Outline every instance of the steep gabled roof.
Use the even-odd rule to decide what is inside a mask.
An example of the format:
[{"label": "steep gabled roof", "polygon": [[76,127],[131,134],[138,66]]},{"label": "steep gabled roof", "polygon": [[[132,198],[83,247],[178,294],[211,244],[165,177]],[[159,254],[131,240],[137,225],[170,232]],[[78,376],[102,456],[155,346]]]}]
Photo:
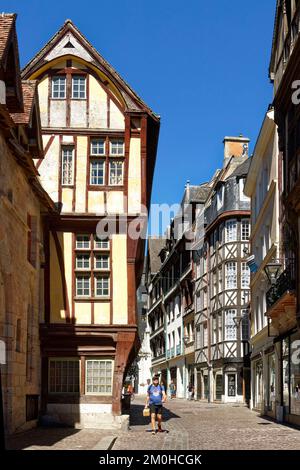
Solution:
[{"label": "steep gabled roof", "polygon": [[34,101],[35,96],[37,88],[37,80],[22,80],[23,101],[24,105],[24,112],[15,113],[11,113],[11,117],[16,124],[23,124],[27,125],[30,123],[33,109]]},{"label": "steep gabled roof", "polygon": [[10,91],[6,95],[6,104],[10,111],[11,112],[19,112],[23,110],[23,102],[20,72],[18,44],[16,30],[16,22],[17,14],[8,14],[2,13],[0,16],[0,79],[9,84]]},{"label": "steep gabled roof", "polygon": [[238,177],[247,176],[249,169],[251,161],[251,158],[247,158],[246,160],[241,163],[239,163],[237,167],[235,169],[229,176],[230,177]]},{"label": "steep gabled roof", "polygon": [[22,72],[23,78],[28,78],[41,67],[52,60],[54,47],[55,49],[65,36],[66,40],[59,49],[57,57],[67,55],[79,56],[72,42],[76,41],[76,44],[81,51],[83,55],[85,54],[89,61],[107,76],[120,92],[126,104],[127,110],[134,111],[144,111],[151,115],[154,120],[159,121],[159,116],[155,114],[124,80],[118,73],[99,53],[73,23],[69,18],[59,30],[25,67]]},{"label": "steep gabled roof", "polygon": [[13,31],[13,29],[16,17],[16,14],[6,14],[2,13],[1,15],[0,13],[0,62],[2,63],[3,60],[7,51],[9,40]]},{"label": "steep gabled roof", "polygon": [[150,273],[152,274],[156,274],[160,269],[162,263],[160,258],[159,255],[161,251],[165,246],[167,240],[163,237],[149,237],[148,240],[148,247],[149,265]]}]

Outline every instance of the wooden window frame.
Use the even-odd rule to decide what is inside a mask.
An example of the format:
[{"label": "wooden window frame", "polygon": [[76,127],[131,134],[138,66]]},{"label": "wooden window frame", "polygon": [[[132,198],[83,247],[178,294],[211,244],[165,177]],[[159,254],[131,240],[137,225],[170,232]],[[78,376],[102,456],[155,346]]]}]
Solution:
[{"label": "wooden window frame", "polygon": [[[111,301],[112,277],[111,241],[108,239],[108,247],[100,248],[96,247],[96,243],[102,240],[97,240],[95,234],[74,233],[75,240],[73,257],[74,255],[74,270],[73,274],[74,278],[74,300],[77,301]],[[77,295],[77,283],[76,279],[80,276],[87,276],[90,280],[90,296],[81,296]],[[96,296],[96,277],[104,277],[108,278],[109,286],[109,296]],[[77,269],[76,264],[76,257],[80,254],[85,254],[90,256],[90,268]],[[95,268],[96,262],[95,264],[96,257],[102,255],[108,256],[108,268]],[[81,236],[89,237],[89,248],[77,248],[77,237],[83,237]]]},{"label": "wooden window frame", "polygon": [[[49,358],[48,359],[48,385],[47,390],[49,395],[59,395],[61,394],[66,395],[64,394],[71,395],[80,395],[81,373],[81,363],[80,358],[76,357],[51,357]],[[51,371],[51,367],[50,366],[51,362],[74,362],[78,363],[78,391],[69,392],[67,391],[51,391],[50,376]]]},{"label": "wooden window frame", "polygon": [[[74,173],[75,153],[75,148],[74,144],[70,144],[70,145],[63,144],[62,146],[61,144],[61,186],[62,188],[69,187],[74,187]],[[64,182],[64,162],[63,160],[64,156],[64,152],[66,149],[71,150],[71,182]]]},{"label": "wooden window frame", "polygon": [[[116,190],[124,191],[125,185],[126,166],[125,149],[125,139],[123,133],[121,137],[112,137],[108,135],[95,135],[89,136],[88,147],[89,151],[88,158],[88,172],[87,179],[88,185],[87,190],[92,191]],[[91,161],[98,161],[103,159],[104,163],[104,179],[103,184],[91,184]],[[117,161],[123,163],[122,168],[122,184],[110,184],[110,161]],[[124,147],[123,155],[111,155],[111,143],[115,140],[122,140],[124,144],[123,149]],[[104,154],[93,154],[91,146],[93,140],[98,140],[104,140]]]},{"label": "wooden window frame", "polygon": [[[88,395],[108,396],[112,396],[113,392],[113,385],[114,365],[114,361],[112,358],[106,357],[100,357],[102,358],[96,357],[89,357],[85,359],[85,394]],[[103,362],[111,362],[111,382],[109,386],[111,387],[111,392],[107,392],[107,391],[103,392],[97,391],[99,392],[94,392],[88,391],[88,386],[91,384],[88,384],[88,362],[90,361],[97,361],[98,363]],[[101,383],[96,386],[101,386]],[[104,386],[108,386],[106,383]],[[93,379],[93,376],[90,378]]]},{"label": "wooden window frame", "polygon": [[[71,99],[74,100],[83,101],[87,99],[87,79],[85,74],[84,74],[75,73],[71,74]],[[84,79],[84,97],[79,97],[81,96],[75,97],[74,94],[74,79],[76,79],[77,78]],[[80,95],[80,87],[78,91]]]},{"label": "wooden window frame", "polygon": [[[51,99],[56,100],[66,100],[67,98],[67,74],[63,73],[56,73],[58,74],[53,74],[51,77]],[[53,96],[54,80],[57,79],[61,79],[63,78],[64,80],[64,96],[62,97],[55,97]],[[59,88],[60,90],[60,87]]]}]

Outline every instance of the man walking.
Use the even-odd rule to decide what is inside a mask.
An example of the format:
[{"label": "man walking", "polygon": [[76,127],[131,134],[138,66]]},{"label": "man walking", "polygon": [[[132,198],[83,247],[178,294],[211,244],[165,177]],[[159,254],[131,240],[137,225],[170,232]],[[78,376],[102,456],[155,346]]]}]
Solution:
[{"label": "man walking", "polygon": [[159,377],[154,375],[152,383],[148,388],[147,393],[146,407],[150,406],[152,433],[154,436],[156,433],[156,417],[158,422],[158,432],[162,432],[162,426],[161,428],[162,420],[162,405],[166,400],[166,395],[164,386],[159,384]]}]

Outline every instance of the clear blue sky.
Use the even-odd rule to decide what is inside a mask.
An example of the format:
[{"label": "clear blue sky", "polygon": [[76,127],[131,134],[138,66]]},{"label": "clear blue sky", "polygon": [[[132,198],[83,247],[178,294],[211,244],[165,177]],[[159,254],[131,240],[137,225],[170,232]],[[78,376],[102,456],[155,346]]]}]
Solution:
[{"label": "clear blue sky", "polygon": [[179,203],[187,178],[194,184],[198,184],[210,178],[216,169],[223,163],[223,136],[243,134],[250,137],[252,150],[268,105],[272,100],[272,88],[268,79],[268,71],[275,10],[275,0],[256,0],[249,2],[242,0],[190,0],[185,2],[177,0],[92,0],[85,1],[71,0],[56,1],[30,0],[1,0],[1,11],[18,13],[17,23],[21,63],[23,66],[61,26],[66,18],[70,18],[97,49],[116,69],[154,111],[161,115],[161,129],[152,198],[153,203]]}]

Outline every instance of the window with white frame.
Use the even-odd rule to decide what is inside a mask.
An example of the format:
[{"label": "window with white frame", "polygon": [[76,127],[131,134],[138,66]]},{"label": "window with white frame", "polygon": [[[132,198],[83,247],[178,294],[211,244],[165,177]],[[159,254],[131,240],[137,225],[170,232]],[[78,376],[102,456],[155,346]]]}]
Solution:
[{"label": "window with white frame", "polygon": [[248,341],[250,337],[250,326],[249,313],[248,309],[243,309],[242,312],[241,331],[241,337],[242,341]]},{"label": "window with white frame", "polygon": [[75,99],[85,99],[86,97],[86,80],[85,76],[77,75],[79,76],[75,75],[72,78],[72,98]]},{"label": "window with white frame", "polygon": [[104,156],[105,154],[105,140],[103,139],[91,139],[90,146],[91,146],[90,150],[90,154],[94,156],[101,155],[99,156]]},{"label": "window with white frame", "polygon": [[115,161],[111,160],[109,164],[109,184],[112,185],[123,185],[123,161]]},{"label": "window with white frame", "polygon": [[109,277],[99,276],[97,275],[95,278],[95,296],[98,297],[108,297],[110,292],[110,281]]},{"label": "window with white frame", "polygon": [[202,290],[203,294],[203,309],[206,309],[207,308],[208,296],[208,292],[206,288]]},{"label": "window with white frame", "polygon": [[249,289],[250,285],[250,270],[248,265],[246,262],[242,262],[241,269],[241,288],[244,289]]},{"label": "window with white frame", "polygon": [[93,185],[104,185],[105,183],[105,162],[102,160],[98,161],[91,161],[90,166],[90,184]]},{"label": "window with white frame", "polygon": [[196,312],[197,312],[201,310],[201,294],[199,290],[196,294]]},{"label": "window with white frame", "polygon": [[212,296],[215,296],[217,293],[217,275],[216,270],[212,272]]},{"label": "window with white frame", "polygon": [[230,309],[225,312],[225,341],[236,340],[237,336],[236,325],[235,320],[236,314],[236,310],[234,309]]},{"label": "window with white frame", "polygon": [[75,251],[75,273],[76,297],[86,298],[89,297],[108,297],[110,293],[110,263],[109,240],[99,240],[96,236],[85,234],[76,234]]},{"label": "window with white frame", "polygon": [[219,267],[218,272],[218,293],[221,293],[223,290],[223,280],[222,271],[222,267],[223,266]]},{"label": "window with white frame", "polygon": [[74,147],[70,146],[64,146],[66,147],[62,147],[62,185],[73,185],[73,161]]},{"label": "window with white frame", "polygon": [[110,395],[112,394],[113,376],[113,361],[106,359],[87,359],[85,365],[86,375],[85,379],[86,385],[86,394]]},{"label": "window with white frame", "polygon": [[90,247],[90,236],[88,235],[77,235],[76,238],[76,249],[89,249]]},{"label": "window with white frame", "polygon": [[83,270],[91,269],[90,268],[90,255],[88,254],[84,254],[80,253],[76,255],[76,269]]},{"label": "window with white frame", "polygon": [[104,250],[108,250],[109,248],[109,240],[105,239],[99,239],[96,237],[95,236],[94,243],[94,249]]},{"label": "window with white frame", "polygon": [[110,156],[124,156],[124,140],[120,139],[110,140]]},{"label": "window with white frame", "polygon": [[222,185],[219,189],[217,193],[217,210],[219,210],[223,207],[224,201],[224,185]]},{"label": "window with white frame", "polygon": [[109,256],[104,254],[100,254],[102,255],[96,255],[95,258],[95,264],[94,268],[97,269],[101,270],[105,270],[109,269]]},{"label": "window with white frame", "polygon": [[79,393],[79,379],[80,375],[79,370],[79,360],[70,358],[62,359],[58,358],[52,359],[52,357],[49,361],[49,376],[48,389],[49,393]]},{"label": "window with white frame", "polygon": [[203,345],[205,348],[208,344],[208,332],[207,323],[204,323],[203,326]]},{"label": "window with white frame", "polygon": [[201,325],[197,326],[196,331],[196,349],[198,349],[202,348],[201,333],[202,333],[201,330],[200,326]]},{"label": "window with white frame", "polygon": [[225,265],[225,288],[228,289],[236,289],[237,287],[237,263],[235,262],[227,262]]},{"label": "window with white frame", "polygon": [[237,221],[235,220],[227,220],[225,224],[225,240],[226,242],[230,242],[237,241]]},{"label": "window with white frame", "polygon": [[244,192],[245,180],[246,179],[242,178],[239,180],[239,184],[240,200],[243,201],[248,201],[249,199],[245,194]]},{"label": "window with white frame", "polygon": [[217,318],[215,314],[212,318],[212,343],[215,344],[217,340]]},{"label": "window with white frame", "polygon": [[90,297],[91,293],[91,289],[90,276],[84,275],[77,275],[76,278],[76,296],[79,297]]},{"label": "window with white frame", "polygon": [[218,316],[218,342],[222,342],[223,340],[223,332],[222,317],[222,313],[219,313]]},{"label": "window with white frame", "polygon": [[65,99],[66,97],[66,77],[64,76],[54,76],[56,77],[52,77],[52,98],[59,99]]},{"label": "window with white frame", "polygon": [[241,221],[241,240],[244,241],[249,241],[250,235],[250,221],[246,219],[245,219]]}]

